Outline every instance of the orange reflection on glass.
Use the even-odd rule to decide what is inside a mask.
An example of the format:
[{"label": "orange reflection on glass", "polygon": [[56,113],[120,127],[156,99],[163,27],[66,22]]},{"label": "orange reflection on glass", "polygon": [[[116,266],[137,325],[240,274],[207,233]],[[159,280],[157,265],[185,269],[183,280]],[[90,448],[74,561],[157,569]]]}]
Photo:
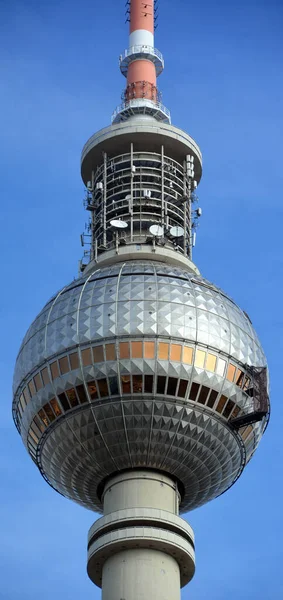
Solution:
[{"label": "orange reflection on glass", "polygon": [[182,346],[178,344],[171,344],[170,353],[170,358],[172,361],[176,361],[180,362],[181,360],[181,358]]},{"label": "orange reflection on glass", "polygon": [[38,412],[38,415],[42,421],[45,426],[47,427],[49,424],[49,422],[45,413],[42,409]]},{"label": "orange reflection on glass", "polygon": [[193,350],[191,347],[185,346],[184,345],[183,352],[183,362],[186,364],[190,364],[191,366],[193,359]]},{"label": "orange reflection on glass", "polygon": [[215,371],[216,363],[216,358],[218,358],[214,355],[209,353],[207,354],[206,365],[206,369],[213,372]]},{"label": "orange reflection on glass", "polygon": [[226,403],[228,398],[226,396],[222,395],[221,396],[218,403],[216,407],[216,411],[221,414],[224,407]]},{"label": "orange reflection on glass", "polygon": [[90,381],[92,382],[88,382],[87,384],[90,397],[92,400],[97,398],[98,396],[98,394],[96,386],[95,381]]},{"label": "orange reflection on glass", "polygon": [[78,353],[76,352],[69,354],[70,366],[71,366],[71,370],[75,370],[75,369],[79,368],[79,366]]},{"label": "orange reflection on glass", "polygon": [[111,360],[116,360],[116,353],[115,344],[106,344],[105,348],[106,352],[106,361]]},{"label": "orange reflection on glass", "polygon": [[78,401],[75,390],[74,388],[71,388],[67,390],[66,389],[65,393],[69,401],[71,407],[74,407],[78,405]]},{"label": "orange reflection on glass", "polygon": [[34,376],[34,383],[37,391],[39,391],[43,386],[41,378],[39,372],[38,374]]},{"label": "orange reflection on glass", "polygon": [[204,363],[206,354],[205,351],[199,350],[200,349],[196,350],[195,362],[195,366],[201,368],[205,367],[204,366]]},{"label": "orange reflection on glass", "polygon": [[50,422],[54,421],[55,420],[55,416],[49,403],[46,403],[43,407],[44,410]]},{"label": "orange reflection on glass", "polygon": [[237,369],[235,380],[236,385],[240,387],[242,387],[243,380],[244,376],[244,373],[239,369]]},{"label": "orange reflection on glass", "polygon": [[48,385],[46,384],[50,383],[50,380],[48,370],[49,369],[45,368],[41,371],[41,374],[44,385]]},{"label": "orange reflection on glass", "polygon": [[59,359],[59,363],[60,371],[62,375],[68,373],[70,369],[69,370],[69,366],[68,357],[66,356]]},{"label": "orange reflection on glass", "polygon": [[153,359],[155,356],[155,342],[147,341],[145,341],[144,344],[144,358]]},{"label": "orange reflection on glass", "polygon": [[28,384],[29,389],[31,397],[33,397],[35,395],[36,391],[35,386],[33,380],[31,380]]},{"label": "orange reflection on glass", "polygon": [[50,364],[51,374],[53,380],[59,377],[59,371],[57,361],[54,361],[54,362]]},{"label": "orange reflection on glass", "polygon": [[83,365],[85,366],[89,366],[92,365],[93,361],[92,360],[92,355],[90,347],[85,349],[81,351]]},{"label": "orange reflection on glass", "polygon": [[60,416],[62,413],[62,412],[56,399],[54,398],[50,400],[50,404],[56,416]]},{"label": "orange reflection on glass", "polygon": [[103,346],[101,345],[99,346],[93,347],[93,351],[94,361],[95,363],[102,362],[104,361],[104,357]]},{"label": "orange reflection on glass", "polygon": [[169,354],[169,345],[168,343],[160,342],[158,348],[158,358],[162,360],[168,360]]},{"label": "orange reflection on glass", "polygon": [[236,370],[236,367],[233,365],[229,363],[228,366],[226,378],[231,382],[233,382]]},{"label": "orange reflection on glass", "polygon": [[142,342],[140,341],[132,341],[131,344],[132,358],[142,358],[143,356],[143,351]]},{"label": "orange reflection on glass", "polygon": [[121,359],[125,359],[130,358],[130,355],[129,342],[120,342],[119,346],[120,356]]}]

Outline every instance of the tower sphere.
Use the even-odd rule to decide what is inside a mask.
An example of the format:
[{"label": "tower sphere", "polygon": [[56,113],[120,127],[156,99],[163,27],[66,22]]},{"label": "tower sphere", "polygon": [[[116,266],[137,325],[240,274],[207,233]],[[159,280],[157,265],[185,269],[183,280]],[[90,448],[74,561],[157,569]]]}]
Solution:
[{"label": "tower sphere", "polygon": [[202,213],[198,203],[197,191],[202,175],[202,155],[197,143],[185,132],[171,124],[170,112],[163,103],[156,82],[164,68],[164,60],[154,41],[156,6],[153,0],[127,0],[126,14],[130,24],[128,48],[120,56],[120,69],[127,82],[120,105],[114,111],[111,125],[95,133],[84,145],[81,160],[81,173],[85,188],[84,205],[89,216],[81,242],[85,247],[77,278],[51,298],[27,331],[17,358],[14,377],[13,417],[26,448],[46,481],[61,494],[92,510],[104,513],[89,530],[87,572],[92,581],[102,588],[102,600],[135,600],[138,592],[140,600],[180,600],[180,589],[192,579],[195,568],[194,536],[192,528],[178,515],[205,503],[226,491],[238,478],[257,447],[269,419],[268,374],[265,356],[249,317],[220,289],[202,277],[193,260],[198,220]]},{"label": "tower sphere", "polygon": [[[259,443],[267,420],[249,422],[256,398],[256,379],[266,361],[255,331],[247,315],[222,291],[192,271],[153,261],[128,261],[94,270],[62,289],[47,304],[32,324],[23,341],[16,363],[14,382],[14,413],[23,441],[42,474],[56,490],[91,509],[102,511],[101,493],[106,480],[118,471],[146,467],[168,473],[178,481],[181,498],[181,510],[188,511],[214,498],[229,488],[238,477]],[[18,413],[25,398],[28,402],[21,418]],[[240,420],[241,428],[230,425]]]}]

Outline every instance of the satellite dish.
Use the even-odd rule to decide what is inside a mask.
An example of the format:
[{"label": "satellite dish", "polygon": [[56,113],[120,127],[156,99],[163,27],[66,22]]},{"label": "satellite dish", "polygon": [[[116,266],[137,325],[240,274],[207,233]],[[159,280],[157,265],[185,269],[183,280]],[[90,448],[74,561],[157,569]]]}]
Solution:
[{"label": "satellite dish", "polygon": [[149,229],[149,232],[154,236],[158,237],[162,237],[164,234],[164,228],[162,226],[156,225],[151,225]]},{"label": "satellite dish", "polygon": [[184,234],[184,229],[182,227],[178,226],[174,226],[170,228],[170,235],[175,238],[182,237]]},{"label": "satellite dish", "polygon": [[115,219],[110,221],[110,225],[115,228],[120,229],[126,228],[128,227],[128,223],[122,220],[115,220]]}]

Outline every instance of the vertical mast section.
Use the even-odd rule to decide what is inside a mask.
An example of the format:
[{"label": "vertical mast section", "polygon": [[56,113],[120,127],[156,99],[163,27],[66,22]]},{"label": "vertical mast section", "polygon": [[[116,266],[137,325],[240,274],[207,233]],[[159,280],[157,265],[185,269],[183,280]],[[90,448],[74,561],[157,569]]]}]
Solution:
[{"label": "vertical mast section", "polygon": [[161,96],[157,88],[157,77],[162,73],[164,66],[164,61],[162,55],[154,46],[154,0],[129,0],[130,27],[129,38],[129,47],[120,58],[120,67],[122,74],[127,78],[127,84],[122,96],[123,103],[114,112],[112,118],[112,122],[116,124],[126,120],[131,116],[137,114],[146,114],[152,116],[157,120],[166,123],[170,123],[170,112],[161,104]]}]

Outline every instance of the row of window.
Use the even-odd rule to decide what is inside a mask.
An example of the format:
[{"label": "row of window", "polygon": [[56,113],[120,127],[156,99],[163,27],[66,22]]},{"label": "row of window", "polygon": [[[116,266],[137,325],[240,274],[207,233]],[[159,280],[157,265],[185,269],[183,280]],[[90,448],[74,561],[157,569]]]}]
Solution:
[{"label": "row of window", "polygon": [[[112,395],[129,394],[149,394],[153,393],[178,397],[185,398],[187,394],[188,386],[189,381],[171,377],[159,376],[156,378],[151,375],[126,375],[120,377],[120,391],[119,386],[118,378],[114,377],[107,379],[93,380],[87,383],[88,394],[91,400],[102,398]],[[35,459],[36,447],[41,435],[45,430],[56,418],[77,406],[89,402],[84,385],[79,385],[58,394],[58,401],[55,397],[43,406],[33,420],[29,430],[28,439],[29,449]],[[224,395],[220,395],[217,391],[193,382],[191,385],[188,396],[189,399],[212,408],[226,419],[236,418],[241,411],[240,407]],[[246,428],[247,433],[246,438],[251,429]]]},{"label": "row of window", "polygon": [[[108,361],[113,361],[117,359],[154,359],[175,361],[190,365],[194,364],[195,367],[202,368],[221,376],[245,390],[249,388],[251,384],[251,379],[240,369],[223,358],[204,350],[180,344],[175,343],[148,341],[126,341],[115,344],[113,343],[90,347],[81,350],[81,358],[83,366],[89,366],[93,364]],[[21,417],[25,407],[32,397],[43,387],[53,380],[73,370],[78,369],[80,365],[78,352],[76,351],[50,363],[49,369],[46,367],[39,372],[30,380],[20,396],[18,405],[19,417]]]}]

